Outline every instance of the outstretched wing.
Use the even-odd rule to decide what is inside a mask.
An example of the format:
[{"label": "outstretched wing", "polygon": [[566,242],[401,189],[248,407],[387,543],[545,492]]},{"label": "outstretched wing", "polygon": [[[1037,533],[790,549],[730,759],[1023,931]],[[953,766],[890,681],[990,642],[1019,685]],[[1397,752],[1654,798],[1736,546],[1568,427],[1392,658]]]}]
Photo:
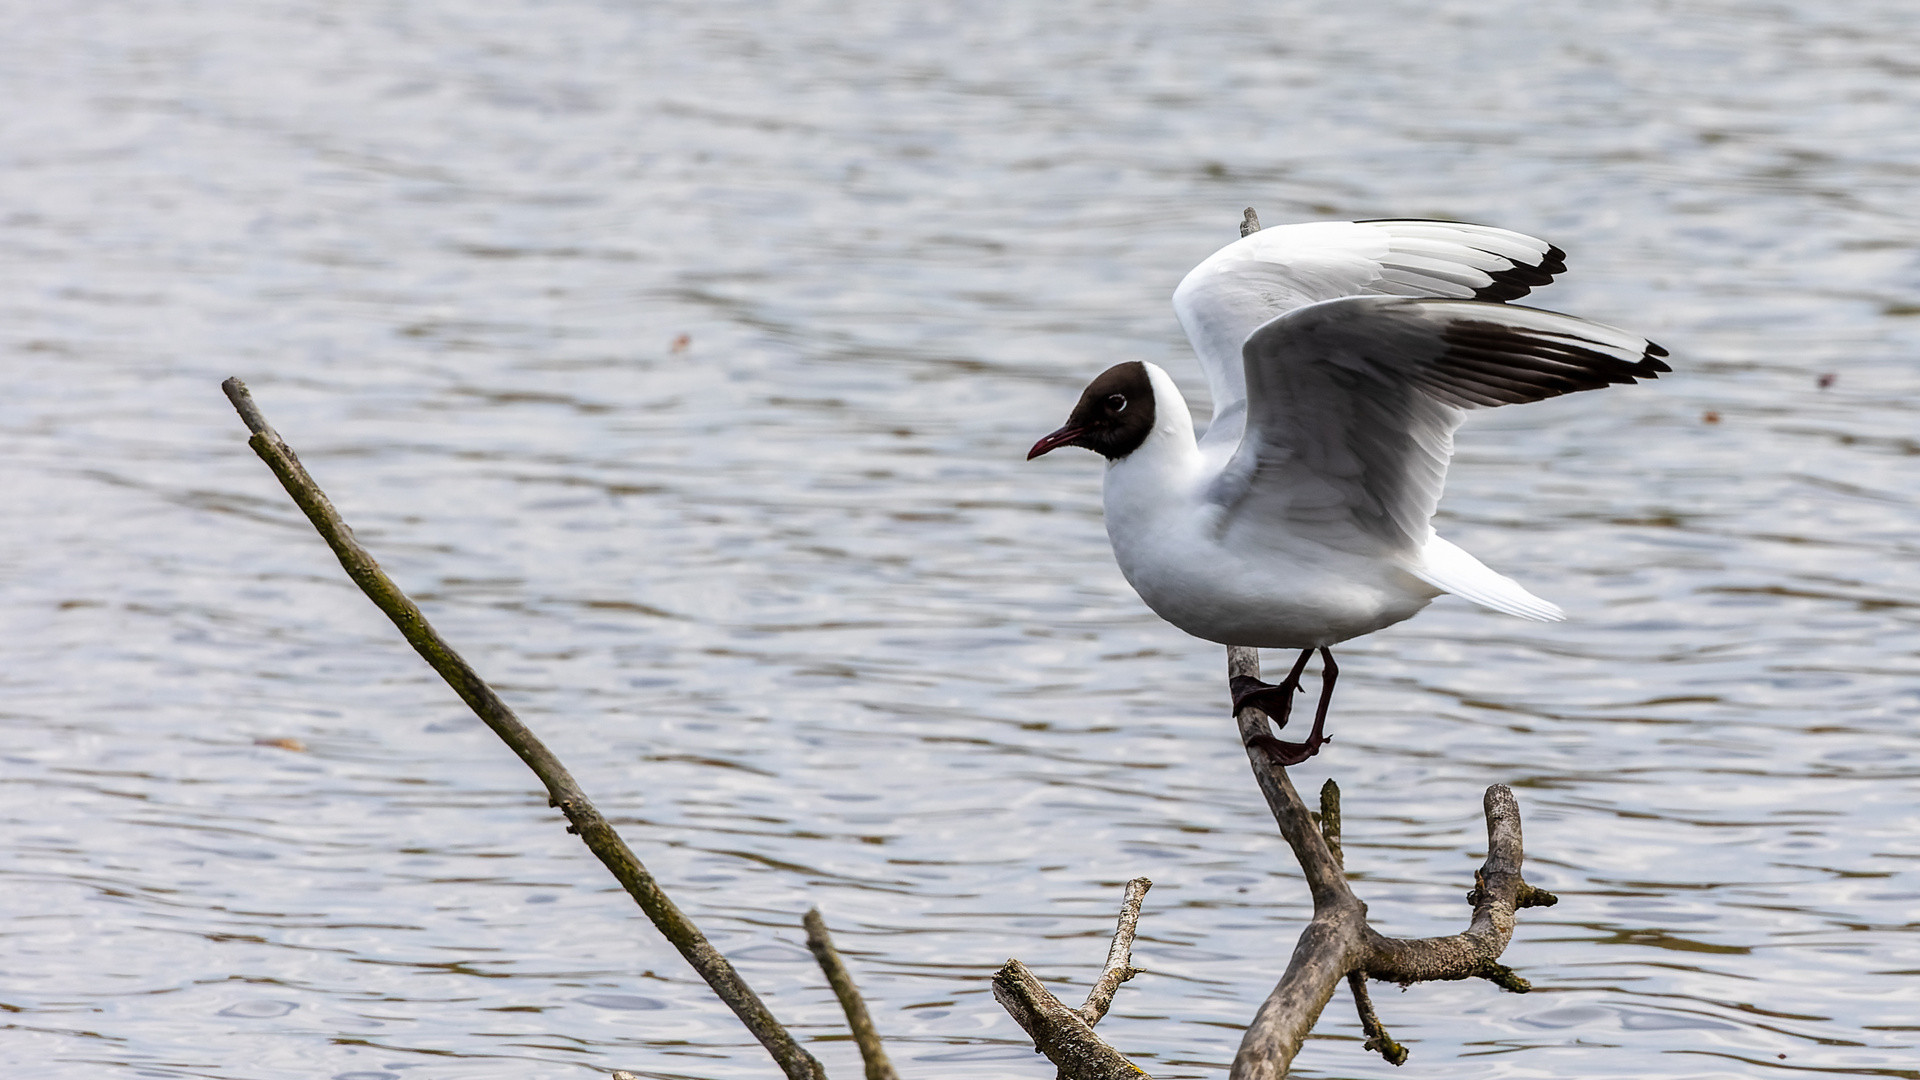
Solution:
[{"label": "outstretched wing", "polygon": [[1517,299],[1565,270],[1564,253],[1547,242],[1515,232],[1471,224],[1421,220],[1299,223],[1257,231],[1218,251],[1189,273],[1174,292],[1174,308],[1199,358],[1213,401],[1213,419],[1201,444],[1225,455],[1240,439],[1247,393],[1242,373],[1242,347],[1254,331],[1278,315],[1310,303],[1364,294],[1443,297],[1495,301]]},{"label": "outstretched wing", "polygon": [[1566,315],[1497,303],[1463,300],[1363,296],[1329,300],[1298,308],[1261,326],[1245,341],[1243,368],[1249,406],[1245,434],[1212,493],[1224,530],[1274,528],[1360,554],[1418,556],[1432,536],[1430,522],[1442,490],[1455,431],[1466,409],[1532,401],[1656,376],[1671,369],[1659,359],[1667,350],[1629,332]]}]

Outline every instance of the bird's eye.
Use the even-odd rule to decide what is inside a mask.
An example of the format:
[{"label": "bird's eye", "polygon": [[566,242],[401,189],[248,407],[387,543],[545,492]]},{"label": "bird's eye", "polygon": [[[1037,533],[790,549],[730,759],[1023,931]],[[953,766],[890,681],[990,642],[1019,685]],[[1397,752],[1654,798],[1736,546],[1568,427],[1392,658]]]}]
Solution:
[{"label": "bird's eye", "polygon": [[1118,412],[1124,411],[1127,405],[1127,400],[1125,396],[1120,394],[1113,394],[1106,399],[1106,403],[1111,411]]}]

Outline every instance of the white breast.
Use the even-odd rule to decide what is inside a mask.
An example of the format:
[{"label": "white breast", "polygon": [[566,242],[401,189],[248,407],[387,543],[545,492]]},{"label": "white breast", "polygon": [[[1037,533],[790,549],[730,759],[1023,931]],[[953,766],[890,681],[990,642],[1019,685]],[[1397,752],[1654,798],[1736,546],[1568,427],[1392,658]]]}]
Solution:
[{"label": "white breast", "polygon": [[1324,647],[1399,622],[1420,610],[1439,592],[1390,562],[1341,551],[1293,534],[1221,530],[1220,508],[1206,496],[1216,471],[1195,444],[1188,409],[1177,388],[1160,368],[1148,364],[1155,397],[1155,432],[1131,455],[1109,464],[1103,487],[1106,526],[1118,563],[1127,580],[1155,613],[1190,634],[1224,644],[1276,648]]}]

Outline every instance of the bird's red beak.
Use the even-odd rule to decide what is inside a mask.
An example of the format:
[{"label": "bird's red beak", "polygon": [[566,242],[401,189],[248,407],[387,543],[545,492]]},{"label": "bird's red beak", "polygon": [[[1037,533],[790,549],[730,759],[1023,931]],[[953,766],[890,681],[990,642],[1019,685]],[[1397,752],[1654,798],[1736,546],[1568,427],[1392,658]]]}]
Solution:
[{"label": "bird's red beak", "polygon": [[1052,432],[1035,443],[1027,455],[1027,460],[1031,460],[1061,446],[1069,445],[1086,433],[1087,428],[1069,425]]}]

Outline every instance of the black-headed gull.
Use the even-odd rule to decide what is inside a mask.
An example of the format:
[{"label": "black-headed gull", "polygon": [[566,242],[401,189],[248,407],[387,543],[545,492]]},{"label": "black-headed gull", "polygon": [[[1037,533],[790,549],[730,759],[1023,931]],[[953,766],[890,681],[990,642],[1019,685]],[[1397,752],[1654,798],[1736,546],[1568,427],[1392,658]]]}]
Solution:
[{"label": "black-headed gull", "polygon": [[1174,308],[1200,360],[1215,408],[1205,435],[1196,440],[1187,403],[1164,369],[1138,360],[1113,366],[1089,384],[1065,425],[1035,443],[1029,460],[1064,445],[1089,448],[1107,457],[1103,494],[1106,526],[1120,570],[1153,611],[1189,634],[1227,645],[1302,650],[1289,675],[1278,685],[1235,679],[1233,707],[1258,706],[1284,727],[1305,665],[1316,649],[1323,658],[1322,691],[1312,731],[1303,744],[1258,737],[1285,765],[1318,752],[1337,671],[1329,646],[1406,620],[1443,592],[1525,619],[1559,621],[1562,611],[1434,533],[1430,523],[1442,490],[1455,431],[1468,409],[1532,401],[1667,373],[1666,350],[1635,334],[1575,317],[1505,304],[1564,271],[1564,253],[1544,241],[1502,229],[1439,220],[1302,223],[1253,232],[1208,258],[1186,276],[1174,293]]}]

